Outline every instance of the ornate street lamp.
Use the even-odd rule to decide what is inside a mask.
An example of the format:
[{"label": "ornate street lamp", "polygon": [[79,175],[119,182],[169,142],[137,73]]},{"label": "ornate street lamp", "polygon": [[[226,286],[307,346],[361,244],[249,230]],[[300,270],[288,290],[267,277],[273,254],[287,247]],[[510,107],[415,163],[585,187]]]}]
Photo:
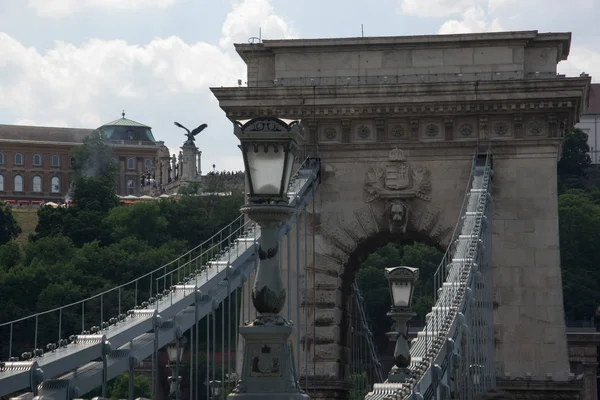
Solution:
[{"label": "ornate street lamp", "polygon": [[170,398],[174,399],[179,400],[180,396],[180,383],[182,379],[179,375],[179,366],[182,359],[184,347],[187,342],[187,338],[183,335],[182,337],[166,345],[166,348],[169,361],[169,365],[166,366],[171,369],[173,373],[173,375],[169,377],[170,387]]},{"label": "ornate street lamp", "polygon": [[391,311],[386,314],[391,317],[395,322],[395,332],[391,332],[390,335],[396,337],[396,343],[394,353],[394,366],[388,376],[388,382],[402,382],[407,378],[410,372],[408,369],[411,359],[409,348],[407,328],[407,322],[416,314],[412,312],[412,301],[414,289],[418,277],[419,269],[405,266],[385,268],[385,276],[388,279],[392,301]]},{"label": "ornate street lamp", "polygon": [[233,399],[243,398],[286,399],[309,399],[300,387],[296,373],[292,350],[287,340],[292,332],[291,323],[279,315],[285,303],[286,293],[278,260],[278,232],[280,223],[286,220],[296,210],[288,205],[287,190],[291,176],[297,143],[303,135],[302,125],[297,121],[289,121],[268,117],[260,117],[246,121],[239,121],[234,124],[234,133],[240,140],[249,186],[248,203],[240,210],[261,227],[260,243],[258,249],[259,263],[252,292],[252,300],[258,316],[240,328],[240,334],[245,338],[242,373],[237,385],[228,398]]}]

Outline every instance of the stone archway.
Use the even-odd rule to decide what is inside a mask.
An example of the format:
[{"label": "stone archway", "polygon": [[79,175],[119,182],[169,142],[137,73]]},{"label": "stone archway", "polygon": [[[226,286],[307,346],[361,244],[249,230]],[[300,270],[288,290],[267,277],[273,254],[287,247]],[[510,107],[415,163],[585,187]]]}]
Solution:
[{"label": "stone archway", "polygon": [[458,218],[475,148],[492,146],[494,166],[492,225],[492,259],[494,267],[494,326],[497,375],[530,376],[548,386],[548,376],[560,383],[569,377],[561,281],[556,192],[556,165],[565,132],[573,126],[587,103],[590,76],[568,78],[557,74],[556,64],[568,57],[571,33],[543,33],[524,31],[457,35],[289,40],[266,40],[258,44],[236,44],[236,49],[248,66],[247,87],[211,88],[229,119],[240,120],[265,115],[302,120],[306,128],[302,151],[322,159],[321,181],[314,206],[306,216],[317,225],[314,236],[308,237],[311,260],[300,257],[303,270],[300,279],[309,283],[295,306],[315,324],[299,329],[306,348],[312,343],[314,370],[302,358],[299,363],[300,374],[312,377],[308,384],[325,398],[343,397],[346,353],[340,343],[344,303],[342,292],[350,255],[363,244],[384,232],[415,233],[445,245]]},{"label": "stone archway", "polygon": [[311,216],[315,227],[314,263],[311,261],[307,278],[309,290],[304,296],[301,308],[314,325],[314,337],[305,334],[301,341],[307,352],[301,352],[300,368],[301,376],[305,373],[303,365],[314,365],[314,373],[309,367],[309,375],[313,375],[318,387],[330,389],[322,394],[322,398],[334,398],[348,388],[345,383],[349,377],[349,353],[348,328],[351,303],[349,298],[350,288],[359,263],[375,249],[391,241],[400,243],[418,241],[445,249],[449,241],[461,207],[471,167],[472,149],[449,163],[433,155],[427,156],[415,151],[413,155],[395,145],[391,150],[384,149],[371,155],[370,160],[358,163],[342,159],[335,159],[334,155],[323,160],[322,179]]}]

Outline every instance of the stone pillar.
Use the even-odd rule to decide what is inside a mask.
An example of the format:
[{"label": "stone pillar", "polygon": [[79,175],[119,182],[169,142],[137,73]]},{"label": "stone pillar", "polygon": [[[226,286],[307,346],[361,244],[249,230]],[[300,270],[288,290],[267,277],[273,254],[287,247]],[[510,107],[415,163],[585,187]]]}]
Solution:
[{"label": "stone pillar", "polygon": [[175,154],[173,154],[171,161],[171,180],[172,182],[175,181],[176,177],[177,163],[177,158]]},{"label": "stone pillar", "polygon": [[170,157],[166,156],[168,157],[162,157],[161,160],[161,185],[165,187],[168,183],[169,173],[169,167]]},{"label": "stone pillar", "polygon": [[199,149],[197,152],[197,164],[196,169],[197,179],[200,180],[202,174],[201,167],[201,157],[202,153]]},{"label": "stone pillar", "polygon": [[192,182],[196,181],[196,158],[198,151],[197,147],[191,142],[187,142],[180,148],[182,149],[180,161],[180,180],[183,182]]},{"label": "stone pillar", "polygon": [[177,170],[177,177],[180,181],[182,179],[183,161],[183,154],[181,150],[179,153],[178,159]]}]

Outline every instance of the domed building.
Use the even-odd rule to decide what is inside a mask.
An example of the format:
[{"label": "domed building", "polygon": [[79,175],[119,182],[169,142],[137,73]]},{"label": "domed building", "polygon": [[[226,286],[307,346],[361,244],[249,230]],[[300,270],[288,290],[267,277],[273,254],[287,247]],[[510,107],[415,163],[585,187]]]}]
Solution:
[{"label": "domed building", "polygon": [[[67,197],[72,173],[72,165],[71,150],[95,130],[91,129],[14,125],[0,125],[0,199],[9,203],[38,204],[44,201],[61,202]],[[114,161],[118,164],[117,193],[124,196],[129,194],[139,196],[142,191],[141,179],[160,171],[155,166],[160,162],[160,158],[169,153],[163,142],[155,140],[151,127],[127,118],[124,112],[121,118],[103,125],[97,129],[104,133],[113,149]]]}]

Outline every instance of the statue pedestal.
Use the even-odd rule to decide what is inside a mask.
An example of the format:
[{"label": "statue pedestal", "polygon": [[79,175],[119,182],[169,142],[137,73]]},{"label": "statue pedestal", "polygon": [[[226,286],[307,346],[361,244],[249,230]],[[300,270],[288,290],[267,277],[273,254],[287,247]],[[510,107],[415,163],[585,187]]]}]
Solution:
[{"label": "statue pedestal", "polygon": [[245,399],[260,400],[308,400],[309,396],[303,392],[299,385],[291,345],[288,339],[292,332],[292,328],[288,321],[279,316],[271,315],[261,315],[251,323],[239,329],[240,334],[245,338],[245,347],[243,361],[242,374],[236,387],[227,398],[231,400]]},{"label": "statue pedestal", "polygon": [[199,182],[199,177],[196,173],[196,167],[197,155],[198,149],[193,142],[188,141],[181,147],[182,151],[183,159],[182,169],[180,179],[181,183],[188,182]]}]

